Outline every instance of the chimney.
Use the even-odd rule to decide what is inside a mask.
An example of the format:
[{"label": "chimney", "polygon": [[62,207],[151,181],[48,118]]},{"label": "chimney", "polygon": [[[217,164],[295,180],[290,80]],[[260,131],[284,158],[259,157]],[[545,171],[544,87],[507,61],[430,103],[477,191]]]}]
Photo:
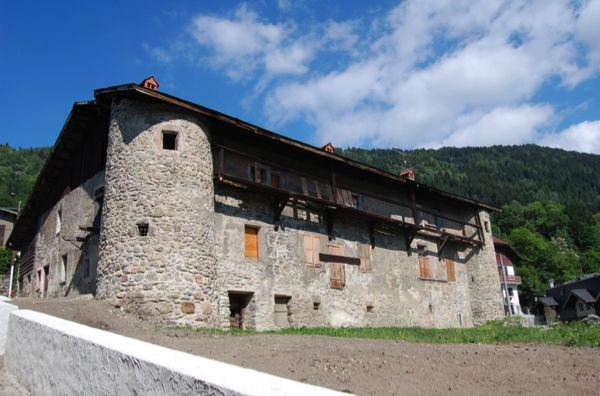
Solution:
[{"label": "chimney", "polygon": [[400,171],[400,177],[401,177],[414,181],[416,176],[414,169],[409,168],[405,168]]},{"label": "chimney", "polygon": [[321,149],[329,153],[334,153],[335,148],[334,147],[331,142],[330,142],[325,145],[321,147]]},{"label": "chimney", "polygon": [[550,288],[554,288],[555,286],[554,280],[552,279],[550,279],[549,282],[549,286]]},{"label": "chimney", "polygon": [[141,86],[147,89],[154,90],[158,90],[159,84],[155,78],[154,76],[149,76],[140,83]]}]

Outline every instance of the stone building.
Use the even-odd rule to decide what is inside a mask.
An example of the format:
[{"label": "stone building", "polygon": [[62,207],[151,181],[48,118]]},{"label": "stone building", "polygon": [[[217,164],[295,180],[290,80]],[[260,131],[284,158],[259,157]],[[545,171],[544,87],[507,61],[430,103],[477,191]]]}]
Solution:
[{"label": "stone building", "polygon": [[292,326],[405,326],[448,327],[469,326],[504,316],[489,216],[494,207],[427,186],[411,178],[396,175],[335,155],[332,145],[327,151],[274,133],[232,117],[155,90],[157,85],[131,84],[95,90],[95,101],[76,102],[9,240],[10,247],[23,251],[19,276],[20,294],[54,297],[86,292],[147,318],[171,324],[268,329]]},{"label": "stone building", "polygon": [[7,208],[0,208],[0,247],[5,247],[6,243],[16,221],[18,212],[15,210]]}]

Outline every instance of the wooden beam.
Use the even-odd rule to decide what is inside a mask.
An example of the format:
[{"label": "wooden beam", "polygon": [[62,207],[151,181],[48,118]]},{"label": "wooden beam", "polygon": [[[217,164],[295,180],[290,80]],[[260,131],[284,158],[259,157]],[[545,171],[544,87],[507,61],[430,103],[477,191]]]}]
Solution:
[{"label": "wooden beam", "polygon": [[361,262],[359,258],[353,257],[344,256],[336,255],[331,254],[319,253],[319,258],[321,262],[331,262],[347,264],[360,266]]}]

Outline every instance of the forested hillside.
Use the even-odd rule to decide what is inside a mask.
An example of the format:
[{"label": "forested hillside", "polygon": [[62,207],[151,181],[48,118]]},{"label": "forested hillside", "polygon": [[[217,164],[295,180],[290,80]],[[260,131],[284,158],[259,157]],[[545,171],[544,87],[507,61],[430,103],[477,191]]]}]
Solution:
[{"label": "forested hillside", "polygon": [[19,201],[24,205],[32,189],[38,174],[46,160],[50,152],[51,148],[47,147],[38,148],[16,149],[6,145],[0,145],[0,207],[12,207],[17,208]]},{"label": "forested hillside", "polygon": [[342,155],[396,173],[406,166],[416,169],[418,181],[449,191],[481,200],[502,207],[503,213],[494,216],[494,233],[510,242],[525,258],[517,269],[523,278],[522,292],[525,302],[531,304],[535,296],[543,295],[550,279],[560,282],[573,279],[585,273],[600,272],[600,156],[547,148],[531,145],[518,146],[498,146],[482,148],[444,148],[436,150],[363,149],[353,148],[337,151]]},{"label": "forested hillside", "polygon": [[[469,196],[502,207],[503,213],[494,216],[494,234],[508,240],[525,257],[518,270],[523,277],[522,292],[526,302],[532,303],[534,296],[542,295],[550,279],[560,282],[573,279],[585,273],[600,272],[600,156],[539,147],[534,145],[517,146],[497,146],[485,148],[444,148],[437,150],[363,149],[353,148],[336,151],[342,155],[396,173],[406,166],[416,169],[418,181],[462,195]],[[0,206],[17,207],[19,200],[24,204],[51,148],[14,149],[7,145],[0,145]]]}]

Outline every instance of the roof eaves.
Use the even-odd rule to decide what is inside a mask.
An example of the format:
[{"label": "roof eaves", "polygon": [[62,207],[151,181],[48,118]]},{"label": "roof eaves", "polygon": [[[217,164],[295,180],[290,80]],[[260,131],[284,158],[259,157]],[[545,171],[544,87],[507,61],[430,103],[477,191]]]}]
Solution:
[{"label": "roof eaves", "polygon": [[93,94],[97,97],[104,95],[108,95],[129,92],[134,92],[155,98],[187,109],[191,111],[200,113],[247,130],[251,132],[313,153],[360,169],[404,184],[413,185],[418,189],[448,198],[456,200],[492,211],[500,213],[501,209],[492,205],[470,198],[465,197],[445,191],[395,175],[384,170],[350,159],[344,157],[337,154],[324,151],[317,147],[282,135],[220,112],[174,96],[158,91],[150,90],[133,83],[129,83],[95,90]]}]

